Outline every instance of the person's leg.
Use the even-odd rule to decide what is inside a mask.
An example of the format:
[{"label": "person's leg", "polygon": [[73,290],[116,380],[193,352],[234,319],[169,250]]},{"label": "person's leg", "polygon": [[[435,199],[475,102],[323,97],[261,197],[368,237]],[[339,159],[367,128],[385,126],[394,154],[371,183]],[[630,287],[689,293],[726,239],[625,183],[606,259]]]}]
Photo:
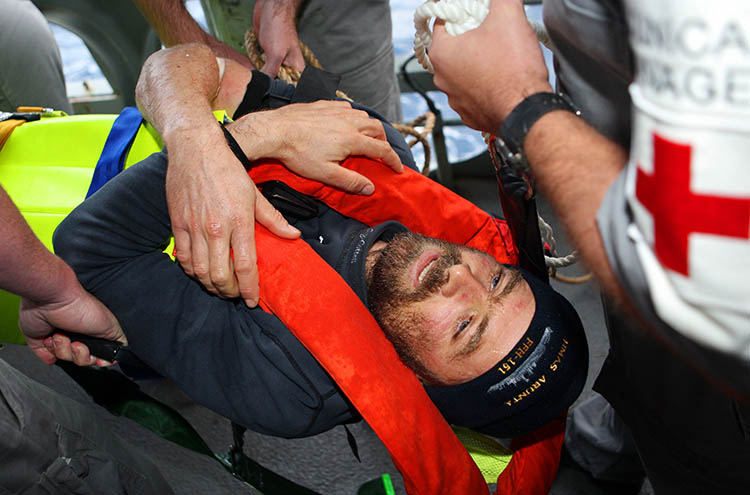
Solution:
[{"label": "person's leg", "polygon": [[159,495],[174,493],[145,452],[138,451],[111,431],[106,419],[96,411],[93,404],[88,406],[63,396],[27,377],[0,359],[0,447],[0,491],[12,493],[138,493]]},{"label": "person's leg", "polygon": [[594,393],[591,397],[572,410],[567,419],[565,442],[565,447],[573,460],[597,480],[640,486],[644,479],[645,473],[630,431],[608,402],[601,395]]},{"label": "person's leg", "polygon": [[607,309],[610,317],[609,331],[611,350],[594,387],[609,401],[630,430],[648,478],[657,495],[745,494],[750,483],[750,471],[746,468],[750,455],[750,407],[736,402],[725,395],[687,362],[679,358],[631,319],[610,305]]},{"label": "person's leg", "polygon": [[41,106],[72,113],[72,106],[68,100],[59,49],[55,39],[45,18],[30,0],[0,0],[0,68],[0,111],[15,111],[18,106]]},{"label": "person's leg", "polygon": [[367,1],[355,0],[345,0],[341,2],[331,2],[327,0],[310,0],[304,8],[298,26],[300,39],[310,47],[320,61],[323,68],[342,77],[340,89],[356,101],[375,110],[392,122],[400,122],[402,118],[399,88],[395,72],[390,5],[388,0]]}]

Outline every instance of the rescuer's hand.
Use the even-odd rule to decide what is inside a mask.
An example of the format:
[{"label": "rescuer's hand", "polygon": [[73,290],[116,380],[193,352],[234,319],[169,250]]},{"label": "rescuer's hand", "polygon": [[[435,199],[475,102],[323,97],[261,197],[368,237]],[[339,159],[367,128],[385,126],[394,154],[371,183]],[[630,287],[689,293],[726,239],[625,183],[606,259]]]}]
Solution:
[{"label": "rescuer's hand", "polygon": [[[242,297],[248,306],[256,306],[259,296],[259,291],[254,234],[255,219],[279,237],[295,238],[300,235],[258,191],[241,164],[228,147],[218,126],[214,126],[199,136],[189,131],[175,140],[181,145],[169,147],[169,164],[167,174],[167,199],[176,248],[176,257],[187,274],[196,278],[211,292],[223,297]],[[401,161],[386,140],[382,123],[369,117],[366,112],[352,109],[348,102],[325,102],[289,105],[276,110],[246,115],[226,127],[250,160],[278,159],[297,174],[355,194],[371,195],[375,188],[370,180],[358,173],[341,167],[339,163],[352,154],[382,160],[386,166],[399,173],[403,171]]]},{"label": "rescuer's hand", "polygon": [[322,182],[350,193],[369,195],[374,192],[374,186],[370,180],[358,173],[341,167],[340,163],[349,156],[358,155],[380,160],[395,172],[400,173],[404,170],[400,160],[387,141],[382,123],[378,120],[370,118],[366,112],[353,109],[347,101],[320,101],[311,103],[289,105],[270,112],[251,114],[238,120],[234,129],[252,126],[253,132],[261,133],[257,142],[264,144],[264,149],[257,152],[261,157],[279,159],[291,170],[304,177]]},{"label": "rescuer's hand", "polygon": [[553,91],[548,82],[548,74],[537,36],[527,21],[522,0],[492,0],[489,14],[478,28],[455,37],[448,35],[441,20],[436,23],[429,52],[429,56],[435,71],[434,84],[448,96],[450,106],[459,113],[464,123],[473,128],[494,134],[510,111],[527,96],[535,93]]},{"label": "rescuer's hand", "polygon": [[305,62],[300,48],[298,35],[295,22],[301,0],[259,0],[255,3],[253,22],[256,36],[259,44],[266,56],[266,63],[261,70],[273,78],[276,77],[282,64],[302,71],[305,67]]},{"label": "rescuer's hand", "polygon": [[219,127],[215,125],[216,132],[208,136],[186,136],[181,145],[169,148],[169,162],[166,181],[167,201],[175,242],[175,256],[185,272],[196,278],[211,292],[224,298],[241,297],[250,308],[258,304],[259,287],[254,236],[255,219],[279,237],[293,239],[300,235],[299,231],[288,224],[281,214],[258,192],[242,165],[228,147]]},{"label": "rescuer's hand", "polygon": [[112,363],[91,356],[87,347],[79,342],[71,344],[70,340],[62,334],[53,334],[55,329],[63,329],[89,336],[118,341],[127,345],[127,340],[119,324],[113,314],[99,301],[83,289],[76,281],[71,269],[68,287],[60,289],[52,300],[35,300],[22,296],[19,311],[19,327],[25,336],[29,347],[44,363],[51,364],[57,359],[72,361],[77,365],[86,366],[91,365],[108,366]]}]

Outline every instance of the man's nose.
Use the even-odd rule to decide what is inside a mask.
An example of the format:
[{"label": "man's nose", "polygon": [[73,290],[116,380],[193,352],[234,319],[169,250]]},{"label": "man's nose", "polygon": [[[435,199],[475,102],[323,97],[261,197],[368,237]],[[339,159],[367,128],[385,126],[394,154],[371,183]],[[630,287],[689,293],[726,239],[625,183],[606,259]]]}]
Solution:
[{"label": "man's nose", "polygon": [[448,280],[444,285],[441,291],[444,297],[453,297],[457,295],[469,295],[478,289],[482,290],[482,283],[476,278],[471,269],[467,264],[463,263],[454,265],[448,269]]}]

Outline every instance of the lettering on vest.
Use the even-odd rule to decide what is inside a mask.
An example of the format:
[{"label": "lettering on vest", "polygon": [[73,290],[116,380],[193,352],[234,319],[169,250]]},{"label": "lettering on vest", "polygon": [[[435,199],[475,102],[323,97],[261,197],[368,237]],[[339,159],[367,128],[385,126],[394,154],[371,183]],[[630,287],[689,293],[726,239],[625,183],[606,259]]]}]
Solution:
[{"label": "lettering on vest", "polygon": [[546,383],[546,377],[547,376],[543,375],[523,391],[521,392],[512,399],[504,402],[509,407],[520,402],[524,399],[529,396],[542,387],[542,385]]},{"label": "lettering on vest", "polygon": [[[731,65],[728,60],[747,59],[750,55],[750,36],[735,19],[719,25],[712,24],[701,18],[670,19],[649,17],[642,12],[629,12],[629,23],[633,44],[638,55],[638,83],[648,90],[666,97],[700,106],[713,104],[737,106],[750,106],[750,69],[745,65]],[[721,63],[723,57],[726,61]]]},{"label": "lettering on vest", "polygon": [[660,18],[650,17],[634,9],[628,12],[628,23],[634,43],[651,49],[697,60],[702,59],[720,57],[726,55],[750,55],[750,45],[747,34],[739,23],[735,20],[731,20],[725,24],[720,26],[709,25],[704,19],[695,17],[682,19]]},{"label": "lettering on vest", "polygon": [[505,359],[503,361],[498,367],[498,371],[505,375],[513,370],[516,365],[516,359],[518,360],[522,359],[527,352],[534,344],[534,340],[527,336],[526,339]]},{"label": "lettering on vest", "polygon": [[671,65],[655,60],[643,59],[639,66],[639,83],[657,93],[666,94],[675,99],[686,99],[695,104],[708,105],[715,103],[721,103],[744,106],[750,106],[750,70],[738,67],[730,68],[721,74],[717,74],[712,68],[696,66],[677,72]]},{"label": "lettering on vest", "polygon": [[563,339],[561,348],[560,348],[555,359],[549,367],[553,371],[557,371],[560,364],[565,353],[566,353],[568,342],[566,339]]},{"label": "lettering on vest", "polygon": [[350,264],[355,264],[366,242],[367,236],[372,233],[374,229],[370,228],[365,231],[359,234],[359,239],[355,248],[351,259]]}]

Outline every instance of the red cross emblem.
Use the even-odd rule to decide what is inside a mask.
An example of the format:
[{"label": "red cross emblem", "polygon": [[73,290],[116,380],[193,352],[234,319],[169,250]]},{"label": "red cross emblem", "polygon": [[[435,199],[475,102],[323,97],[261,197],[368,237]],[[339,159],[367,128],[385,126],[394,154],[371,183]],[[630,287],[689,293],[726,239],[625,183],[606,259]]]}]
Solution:
[{"label": "red cross emblem", "polygon": [[750,198],[735,198],[693,193],[690,189],[691,161],[692,150],[691,146],[672,142],[654,133],[653,138],[654,173],[650,175],[638,169],[635,195],[638,199],[653,216],[654,228],[654,248],[656,255],[665,267],[688,277],[688,238],[691,233],[702,233],[746,239],[750,238]]}]

